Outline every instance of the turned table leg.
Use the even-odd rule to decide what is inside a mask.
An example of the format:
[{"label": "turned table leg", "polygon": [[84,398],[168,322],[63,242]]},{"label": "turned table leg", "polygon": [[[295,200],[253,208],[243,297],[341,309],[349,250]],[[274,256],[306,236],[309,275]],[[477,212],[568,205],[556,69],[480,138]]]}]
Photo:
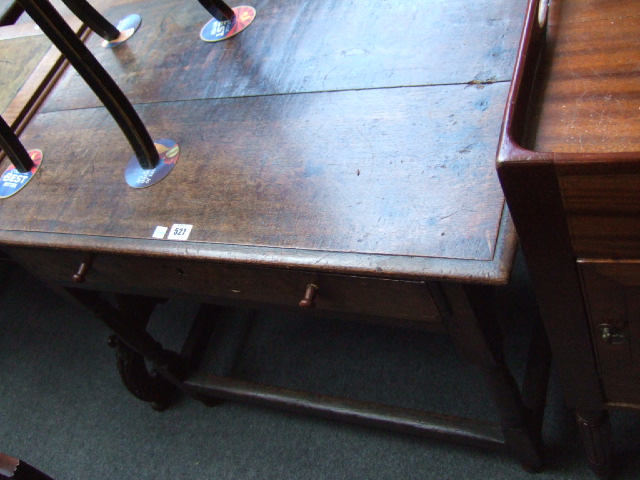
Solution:
[{"label": "turned table leg", "polygon": [[[134,396],[151,404],[156,410],[164,410],[175,400],[178,391],[176,386],[183,378],[187,370],[185,361],[176,353],[165,349],[147,333],[146,328],[151,314],[161,299],[132,295],[116,295],[116,302],[115,306],[103,298],[99,292],[70,288],[66,289],[77,301],[88,309],[116,334],[110,338],[110,345],[116,349],[118,370],[125,386]],[[153,365],[155,370],[162,370],[162,375],[148,370],[145,358]]]},{"label": "turned table leg", "polygon": [[[103,298],[102,293],[80,289],[70,288],[66,290],[74,299],[87,308],[100,320],[108,326],[114,333],[109,339],[109,345],[116,349],[118,371],[125,386],[134,396],[143,401],[149,402],[154,409],[161,411],[169,407],[177,397],[178,393],[187,374],[197,368],[203,356],[217,319],[229,314],[229,308],[203,304],[194,321],[180,353],[167,350],[146,331],[150,317],[161,299],[135,295],[115,294],[115,306]],[[217,399],[201,397],[192,393],[191,395],[203,401],[208,405],[215,405],[221,402]],[[150,370],[148,366],[149,362],[154,367]]]},{"label": "turned table leg", "polygon": [[[521,393],[505,362],[502,346],[503,342],[502,335],[495,316],[493,299],[494,287],[480,286],[454,286],[446,286],[447,295],[453,313],[447,320],[447,327],[459,351],[471,363],[481,370],[493,401],[499,413],[502,431],[508,451],[527,471],[536,471],[542,468],[542,444],[539,424],[531,419],[539,417],[539,413],[534,414],[524,404]],[[540,378],[539,390],[546,390],[546,378]]]}]

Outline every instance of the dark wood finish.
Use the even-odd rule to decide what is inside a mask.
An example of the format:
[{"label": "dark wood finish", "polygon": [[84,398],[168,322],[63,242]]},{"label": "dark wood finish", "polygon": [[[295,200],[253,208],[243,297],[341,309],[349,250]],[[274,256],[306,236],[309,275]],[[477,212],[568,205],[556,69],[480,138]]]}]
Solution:
[{"label": "dark wood finish", "polygon": [[299,307],[308,308],[314,306],[315,298],[318,290],[318,286],[314,284],[308,284],[305,289],[305,293],[303,298],[299,303]]},{"label": "dark wood finish", "polygon": [[86,276],[90,269],[92,265],[92,259],[81,262],[77,272],[72,276],[72,280],[77,283],[86,283]]},{"label": "dark wood finish", "polygon": [[[159,159],[158,153],[148,132],[131,104],[107,72],[91,53],[63,18],[47,0],[19,0],[26,11],[60,51],[104,105],[118,125],[129,142],[142,168],[149,170],[157,166]],[[111,36],[100,26],[91,21],[90,27],[99,28],[100,34]],[[70,3],[74,8],[83,4],[71,1]],[[87,12],[83,10],[82,14],[83,18]],[[87,3],[86,8],[93,10]]]},{"label": "dark wood finish", "polygon": [[495,425],[474,420],[435,414],[423,411],[405,409],[344,398],[339,398],[259,384],[207,374],[197,374],[187,379],[185,385],[187,389],[197,394],[211,395],[233,401],[244,401],[252,404],[280,409],[297,413],[312,414],[316,416],[405,433],[442,440],[455,441],[469,445],[499,450],[504,449],[504,441]]},{"label": "dark wood finish", "polygon": [[0,29],[0,57],[2,61],[2,82],[0,92],[0,112],[4,112],[32,73],[51,45],[42,34],[36,35],[28,33],[28,28],[17,26],[8,26]]},{"label": "dark wood finish", "polygon": [[640,28],[640,19],[636,3],[632,1],[618,2],[593,1],[578,3],[585,8],[578,10],[571,4],[579,2],[560,2],[555,19],[551,19],[556,25],[557,34],[553,35],[551,48],[547,50],[543,64],[547,78],[544,89],[544,100],[540,105],[540,111],[534,120],[537,124],[536,140],[533,146],[535,151],[574,153],[640,152],[640,139],[637,133],[640,128],[640,119],[635,110],[626,107],[626,103],[637,97],[640,85],[636,67],[640,60],[640,37],[636,34]]},{"label": "dark wood finish", "polygon": [[[636,408],[640,405],[640,364],[638,360],[640,353],[640,261],[606,261],[582,260],[579,264],[592,335],[605,397],[608,403],[623,407]],[[605,336],[605,324],[609,327]]]},{"label": "dark wood finish", "polygon": [[527,417],[527,423],[530,431],[534,435],[540,435],[537,439],[539,447],[543,447],[542,429],[547,398],[548,385],[552,358],[549,342],[540,319],[539,323],[532,325],[531,338],[523,382],[521,395]]},{"label": "dark wood finish", "polygon": [[459,350],[470,363],[477,366],[484,377],[492,398],[500,413],[501,426],[508,450],[516,458],[529,470],[536,471],[542,467],[542,446],[540,432],[531,431],[531,413],[526,410],[520,391],[507,367],[504,358],[502,334],[496,323],[491,320],[496,318],[495,305],[493,299],[494,291],[492,287],[475,285],[471,286],[447,285],[446,290],[452,309],[456,314],[445,319],[447,328]]},{"label": "dark wood finish", "polygon": [[[559,190],[553,164],[549,162],[526,161],[524,154],[519,161],[513,157],[503,157],[499,166],[499,173],[527,262],[553,350],[555,362],[566,367],[559,370],[563,383],[567,387],[564,391],[565,399],[570,406],[582,405],[591,409],[602,408],[602,398],[588,331],[584,329],[585,315],[581,290],[575,264],[575,258],[572,253]],[[534,188],[530,185],[544,185],[544,188]],[[584,368],[569,368],[573,365],[579,365]],[[523,185],[527,185],[525,195],[523,191]]]},{"label": "dark wood finish", "polygon": [[579,257],[606,258],[637,258],[640,254],[640,204],[637,193],[640,186],[640,173],[625,173],[624,170],[640,171],[640,163],[634,160],[626,163],[622,169],[617,169],[612,165],[605,167],[586,167],[579,173],[574,167],[568,171],[558,170],[559,178],[567,213],[567,221],[571,234],[573,249]]},{"label": "dark wood finish", "polygon": [[204,356],[206,350],[206,346],[213,333],[217,318],[223,318],[233,313],[233,310],[215,305],[205,304],[200,307],[182,348],[180,355],[189,362],[189,369],[194,370],[199,366]]},{"label": "dark wood finish", "polygon": [[[32,185],[20,204],[29,221],[0,213],[0,221],[5,229],[145,239],[139,247],[142,252],[156,225],[194,224],[189,241],[209,250],[211,244],[255,245],[303,250],[493,261],[502,218],[503,198],[494,172],[493,159],[502,106],[508,86],[502,83],[480,89],[464,86],[384,89],[163,103],[137,105],[138,112],[155,138],[171,136],[182,145],[181,160],[170,176],[150,189],[132,190],[122,182],[122,170],[132,153],[105,109],[64,111],[38,115],[23,136],[23,142],[47,142],[47,168],[39,173],[45,181]],[[82,172],[82,185],[67,174],[71,171]],[[425,118],[424,106],[441,107]],[[107,161],[95,159],[99,151],[109,152]]]},{"label": "dark wood finish", "polygon": [[197,261],[182,259],[161,259],[133,256],[99,254],[89,261],[83,252],[65,252],[7,247],[8,254],[34,273],[61,284],[71,285],[79,268],[85,264],[84,287],[100,290],[141,293],[150,292],[156,296],[167,298],[199,298],[205,300],[225,301],[240,305],[270,304],[285,307],[297,307],[306,290],[306,286],[311,283],[318,285],[319,290],[315,299],[314,311],[329,314],[343,313],[385,317],[423,323],[441,323],[442,315],[429,285],[423,281],[407,281],[325,274],[308,271],[283,271],[278,269],[250,267],[225,263]]},{"label": "dark wood finish", "polygon": [[[334,70],[337,92],[316,92],[282,87],[283,82],[261,83],[267,95],[246,98],[260,92],[247,85],[239,97],[229,98],[243,82],[227,84],[211,77],[246,64],[242,47],[219,59],[227,68],[193,61],[184,68],[184,55],[221,55],[225,49],[195,43],[180,21],[167,26],[167,31],[144,29],[121,49],[106,50],[89,40],[92,50],[136,104],[152,91],[154,103],[135,106],[155,137],[171,134],[186,148],[177,170],[151,190],[135,191],[124,186],[114,162],[130,158],[128,150],[104,109],[50,111],[66,107],[58,102],[72,102],[76,108],[94,106],[96,99],[73,88],[74,83],[86,88],[72,71],[63,79],[37,119],[32,124],[36,138],[48,132],[47,166],[39,173],[56,184],[42,190],[36,187],[26,197],[29,222],[4,223],[7,233],[2,241],[97,248],[102,238],[133,239],[121,247],[134,254],[174,250],[149,239],[156,224],[194,223],[189,257],[276,264],[398,278],[423,277],[496,283],[506,282],[515,241],[491,160],[511,63],[515,52],[513,24],[519,24],[524,5],[497,6],[490,2],[477,15],[463,16],[464,28],[455,27],[455,34],[469,35],[470,52],[460,48],[452,59],[449,40],[433,41],[433,30],[422,27],[394,40],[374,35],[367,41],[369,73],[354,86],[367,90],[351,90],[345,79],[361,62],[359,51],[339,53],[339,71],[326,58],[330,49],[309,55],[290,53],[294,77],[319,82]],[[295,25],[302,45],[316,45],[320,18],[324,8],[320,3],[298,15],[309,24]],[[263,21],[250,27],[258,37],[273,35],[273,16],[282,12],[268,1],[260,9]],[[261,50],[250,53],[264,74],[283,70],[283,53],[275,57]],[[415,14],[430,26],[451,13],[442,6]],[[156,22],[181,20],[174,7],[169,3],[148,6],[162,11]],[[368,21],[382,22],[377,5],[361,4],[359,14]],[[272,45],[275,51],[296,46],[287,39],[277,43],[252,42],[252,46]],[[155,69],[172,74],[147,80],[138,76]],[[417,63],[413,53],[430,44],[430,54]],[[67,177],[69,170],[82,171],[82,185]],[[97,151],[108,151],[111,161],[93,161]],[[450,70],[445,81],[454,85],[432,85],[445,70]],[[166,69],[157,65],[158,51],[166,52]],[[159,94],[185,102],[155,103]],[[485,78],[477,74],[481,60],[489,71]],[[224,87],[214,99],[209,89],[216,85]],[[413,73],[421,82],[395,75]],[[353,33],[345,30],[345,45],[351,43]],[[184,205],[178,218],[171,205]],[[242,35],[225,45],[241,44]],[[488,40],[492,31],[499,46]],[[289,90],[300,95],[279,95]]]},{"label": "dark wood finish", "polygon": [[[486,291],[481,299],[473,294],[467,303],[458,296],[449,299],[456,303],[462,302],[464,311],[453,321],[456,328],[467,328],[471,330],[473,343],[469,342],[465,346],[471,359],[486,371],[488,382],[502,416],[504,438],[500,437],[495,426],[474,420],[419,411],[268,386],[200,373],[188,373],[192,359],[185,356],[198,353],[196,334],[204,332],[206,336],[211,332],[199,322],[190,333],[182,356],[166,350],[144,330],[157,299],[127,295],[117,295],[118,306],[114,306],[101,297],[98,292],[76,289],[66,290],[108,325],[118,336],[110,341],[118,350],[118,366],[125,385],[136,397],[152,403],[155,409],[163,410],[173,398],[173,391],[170,385],[148,372],[144,359],[154,362],[156,371],[171,384],[198,398],[208,401],[222,399],[247,401],[254,404],[268,406],[402,432],[461,442],[466,444],[494,448],[505,446],[527,469],[538,469],[542,463],[537,450],[531,443],[533,436],[526,434],[525,420],[520,414],[522,407],[517,389],[500,356],[487,350],[485,339],[472,336],[479,335],[478,323],[484,323],[484,312],[475,317],[474,310],[485,309],[487,302]],[[497,338],[492,336],[493,349],[497,348]]]},{"label": "dark wood finish", "polygon": [[[109,338],[109,343],[116,351],[117,367],[124,385],[133,395],[142,400],[150,403],[153,408],[159,411],[163,411],[171,405],[177,397],[178,390],[169,383],[165,378],[154,371],[149,371],[144,355],[135,350],[119,337],[115,335]],[[132,296],[119,294],[115,297],[120,312],[127,312],[127,324],[136,329],[145,330],[153,311],[160,300],[153,298]],[[76,298],[86,299],[78,291],[72,291]],[[164,360],[159,364],[166,365],[169,360]],[[96,306],[95,302],[91,301],[92,309]],[[97,315],[107,315],[105,312]],[[136,342],[137,347],[140,342]]]},{"label": "dark wood finish", "polygon": [[116,364],[122,383],[129,392],[137,398],[150,404],[153,409],[159,411],[165,411],[178,397],[179,391],[166,381],[164,377],[154,372],[149,371],[145,357],[129,347],[115,335],[109,338],[109,346],[115,349],[116,353]]},{"label": "dark wood finish", "polygon": [[[124,49],[106,50],[99,47],[102,40],[96,35],[86,43],[99,61],[117,80],[120,87],[134,104],[150,102],[330,91],[453,84],[482,86],[487,83],[508,82],[511,77],[518,39],[526,6],[526,1],[507,2],[494,0],[472,3],[462,0],[421,4],[408,0],[395,1],[394,10],[402,13],[391,19],[386,2],[365,0],[332,3],[304,0],[293,0],[284,5],[277,0],[261,0],[252,4],[257,10],[258,19],[246,31],[229,42],[216,46],[196,40],[200,29],[211,17],[194,0],[186,4],[179,0],[150,0],[101,10],[109,18],[119,18],[137,10],[144,11],[144,25]],[[59,90],[66,93],[50,100],[45,107],[46,112],[100,105],[86,85],[73,74],[62,80]],[[366,124],[359,125],[362,136],[367,133]],[[434,105],[430,110],[434,114],[440,109]]]},{"label": "dark wood finish", "polygon": [[[516,73],[509,96],[498,159],[498,171],[531,272],[554,357],[558,363],[568,404],[574,408],[591,467],[604,478],[611,473],[611,445],[606,409],[621,407],[638,409],[637,377],[630,377],[628,348],[602,342],[621,338],[616,322],[634,317],[633,302],[630,298],[634,283],[624,284],[622,280],[636,273],[631,265],[638,256],[639,232],[637,198],[640,158],[636,97],[640,85],[634,66],[640,58],[640,36],[637,24],[640,12],[640,1],[610,2],[590,0],[585,2],[569,1],[552,3],[546,31],[532,18],[521,42]],[[615,326],[604,327],[610,319]],[[626,372],[618,369],[627,364]]]},{"label": "dark wood finish", "polygon": [[[5,112],[1,115],[18,136],[38,109],[66,67],[67,63],[57,50],[50,43],[40,30],[36,29],[34,23],[30,22],[17,25],[6,26],[0,29],[0,57],[3,67],[2,87],[0,91],[0,111]],[[83,36],[84,31],[81,25],[77,20],[69,19],[69,25],[78,35]],[[0,162],[4,157],[4,152],[0,151]]]},{"label": "dark wood finish", "polygon": [[593,411],[581,410],[576,412],[576,420],[580,434],[586,449],[589,466],[599,476],[603,478],[608,478],[611,474],[611,468],[610,466],[612,454],[611,449],[611,435],[608,412],[601,410]]},{"label": "dark wood finish", "polygon": [[[199,5],[169,0],[154,0],[99,10],[112,19],[144,7],[143,28],[117,49],[102,49],[95,34],[85,44],[129,98],[154,138],[172,138],[180,144],[180,160],[169,176],[153,187],[133,190],[124,183],[123,170],[132,153],[116,123],[75,72],[67,70],[21,136],[24,143],[41,145],[47,160],[21,195],[4,200],[0,212],[0,244],[11,256],[46,280],[66,289],[116,333],[123,352],[125,383],[140,395],[159,400],[142,357],[171,384],[197,396],[239,398],[266,403],[376,425],[494,447],[502,444],[529,470],[541,467],[539,432],[532,431],[531,415],[501,354],[501,339],[485,295],[508,281],[517,241],[494,168],[495,152],[526,1],[395,2],[401,18],[390,21],[388,5],[381,1],[326,2],[311,0],[256,2],[258,16],[248,29],[224,43],[206,44],[196,37],[209,16]],[[473,422],[335,399],[240,384],[231,379],[204,383],[185,357],[165,349],[143,327],[148,298],[187,298],[205,303],[300,309],[301,297],[311,314],[363,319],[449,331],[466,357],[483,371],[500,415],[502,433]],[[157,226],[194,225],[187,242],[152,238]],[[195,336],[210,334],[206,321],[196,326],[184,350],[199,351]],[[103,291],[116,292],[121,305],[109,304]],[[318,286],[312,302],[307,285]],[[83,284],[72,282],[80,268]],[[19,202],[21,216],[11,214]]]},{"label": "dark wood finish", "polygon": [[[553,47],[545,59],[547,80],[539,114],[534,120],[538,125],[534,149],[538,151],[592,154],[583,157],[571,155],[556,162],[574,251],[580,257],[597,257],[634,258],[640,253],[638,239],[640,211],[637,198],[640,143],[640,118],[631,103],[640,90],[640,79],[634,66],[640,62],[640,37],[637,33],[640,27],[639,7],[633,2],[621,2],[615,7],[604,2],[591,2],[583,13],[572,16],[562,8],[558,20],[562,25],[562,34],[554,37]],[[629,152],[616,158],[598,153]]]}]

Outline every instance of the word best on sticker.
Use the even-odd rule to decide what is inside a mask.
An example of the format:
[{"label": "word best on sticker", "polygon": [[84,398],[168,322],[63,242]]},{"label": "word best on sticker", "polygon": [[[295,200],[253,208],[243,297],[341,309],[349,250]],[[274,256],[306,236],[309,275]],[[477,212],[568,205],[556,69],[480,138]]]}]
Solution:
[{"label": "word best on sticker", "polygon": [[171,226],[167,240],[180,240],[184,241],[188,239],[192,229],[193,225],[185,224],[175,224]]}]

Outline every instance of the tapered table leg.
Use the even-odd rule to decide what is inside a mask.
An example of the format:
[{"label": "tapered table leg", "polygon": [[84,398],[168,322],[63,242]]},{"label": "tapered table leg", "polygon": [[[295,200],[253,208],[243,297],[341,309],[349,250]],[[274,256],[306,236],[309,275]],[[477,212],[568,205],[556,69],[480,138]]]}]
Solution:
[{"label": "tapered table leg", "polygon": [[608,412],[604,410],[598,411],[576,410],[576,419],[580,434],[584,444],[590,468],[601,478],[606,479],[610,477],[611,473],[611,464],[612,454],[610,425]]}]

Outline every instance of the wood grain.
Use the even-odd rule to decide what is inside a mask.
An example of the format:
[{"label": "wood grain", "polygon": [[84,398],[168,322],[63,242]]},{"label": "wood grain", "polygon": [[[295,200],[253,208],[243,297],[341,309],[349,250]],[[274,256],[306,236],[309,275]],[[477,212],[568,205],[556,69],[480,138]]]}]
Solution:
[{"label": "wood grain", "polygon": [[[38,110],[66,68],[67,63],[60,53],[33,23],[22,23],[8,26],[0,28],[0,58],[5,57],[4,65],[8,71],[7,76],[3,76],[0,85],[3,87],[0,94],[0,110],[4,119],[18,136],[20,135],[32,117]],[[72,17],[67,20],[72,29],[84,39],[87,33],[80,22]],[[5,158],[4,152],[0,151],[0,166]]]},{"label": "wood grain", "polygon": [[607,257],[612,258],[637,258],[640,254],[640,203],[638,199],[638,193],[640,186],[640,173],[588,173],[583,170],[580,174],[572,173],[562,173],[559,178],[567,214],[567,220],[571,233],[573,249],[577,256],[587,258]]},{"label": "wood grain", "polygon": [[562,26],[563,27],[570,24],[584,23],[608,19],[609,21],[633,16],[637,14],[637,2],[634,0],[618,0],[614,1],[602,0],[583,0],[579,1],[550,1],[550,9],[549,22],[552,27]]},{"label": "wood grain", "polygon": [[640,76],[637,71],[640,60],[640,4],[636,2],[592,2],[591,8],[578,9],[570,7],[575,2],[566,2],[568,7],[562,9],[562,19],[568,19],[554,29],[554,34],[548,44],[543,67],[546,71],[539,117],[533,121],[538,126],[534,150],[552,152],[588,152],[599,153],[640,151],[640,110],[636,100],[640,97]]},{"label": "wood grain", "polygon": [[[104,15],[106,11],[114,6],[127,2],[129,0],[91,0],[91,5]],[[68,9],[63,0],[48,0],[54,7],[64,18],[78,20],[72,12]],[[16,24],[32,24],[33,22],[27,13],[23,13],[17,21]],[[108,17],[108,20],[115,24],[120,19]]]},{"label": "wood grain", "polygon": [[[143,15],[143,25],[130,41],[116,49],[102,49],[96,36],[89,40],[88,46],[134,104],[165,101],[419,85],[506,81],[510,79],[525,6],[525,1],[495,1],[473,2],[458,0],[447,2],[402,0],[394,3],[392,12],[387,2],[366,0],[347,2],[326,2],[318,0],[294,0],[284,4],[275,0],[260,0],[251,4],[258,10],[257,19],[243,34],[221,44],[208,44],[198,39],[200,29],[208,19],[208,13],[195,1],[159,0],[136,4],[127,4],[108,11],[108,18],[116,18],[137,10]],[[44,110],[49,111],[100,105],[95,97],[76,75],[71,72],[62,81],[59,90],[65,94],[55,95],[47,104]]]},{"label": "wood grain", "polygon": [[[509,96],[498,159],[500,176],[532,276],[541,311],[568,402],[574,407],[591,468],[604,479],[611,471],[611,446],[606,408],[639,408],[640,397],[637,364],[639,330],[635,319],[640,311],[638,301],[638,256],[640,252],[637,196],[640,170],[639,112],[637,102],[640,89],[637,72],[640,37],[638,30],[640,2],[627,0],[613,2],[588,0],[552,2],[546,37],[534,28],[528,30],[521,44],[513,86]],[[629,343],[621,347],[605,344],[600,337],[598,324],[629,320]]]},{"label": "wood grain", "polygon": [[[2,75],[0,75],[0,112],[4,113],[8,106],[27,80],[37,65],[51,46],[47,38],[41,35],[17,36],[11,38],[7,36],[0,41],[0,62]],[[5,26],[0,30],[9,29],[13,29],[13,27]],[[6,121],[10,124],[10,119]]]},{"label": "wood grain", "polygon": [[[173,137],[183,146],[179,164],[167,179],[150,189],[134,190],[125,185],[122,171],[132,152],[103,108],[39,114],[22,137],[28,147],[46,146],[47,159],[27,195],[4,200],[0,221],[5,229],[138,238],[149,238],[156,225],[193,224],[192,241],[335,251],[490,260],[493,256],[504,203],[494,170],[493,159],[507,84],[495,84],[482,89],[463,86],[410,88],[229,99],[138,106],[139,113],[155,137]],[[7,213],[15,204],[24,214],[18,217]]]},{"label": "wood grain", "polygon": [[[81,263],[85,289],[67,290],[114,330],[124,344],[163,366],[161,370],[179,383],[172,356],[139,327],[132,312],[149,302],[123,301],[120,313],[101,300],[93,289],[189,298],[198,301],[285,307],[297,306],[309,283],[317,285],[316,312],[332,315],[364,315],[400,324],[447,330],[468,358],[481,367],[500,416],[505,441],[495,438],[495,429],[468,428],[469,422],[406,414],[369,406],[280,391],[272,403],[282,406],[298,403],[304,411],[361,419],[407,431],[430,431],[444,437],[493,446],[507,445],[507,450],[529,470],[541,467],[535,432],[529,431],[519,390],[504,363],[493,312],[487,306],[494,293],[487,285],[507,282],[517,242],[495,173],[494,158],[525,2],[507,0],[398,2],[356,0],[347,2],[257,0],[258,19],[245,32],[222,44],[205,45],[195,35],[207,17],[199,6],[168,0],[146,4],[144,29],[120,49],[95,51],[131,99],[154,138],[172,137],[181,144],[181,159],[170,175],[154,187],[135,191],[124,183],[123,170],[132,153],[114,121],[70,71],[21,136],[24,144],[44,150],[44,164],[22,192],[0,203],[0,245],[23,264],[49,280],[66,286]],[[192,236],[185,242],[150,239],[157,225],[193,224]],[[141,382],[126,381],[131,391],[150,392]],[[440,280],[465,283],[444,291]],[[254,388],[245,398],[268,391]],[[468,283],[482,283],[485,288],[474,290]]]},{"label": "wood grain", "polygon": [[[167,252],[151,235],[157,225],[194,224],[189,243],[172,245],[172,255],[338,272],[404,278],[436,278],[500,284],[507,280],[516,242],[494,169],[494,158],[525,2],[398,2],[398,20],[392,21],[385,2],[325,2],[299,0],[286,7],[269,0],[257,2],[258,18],[243,34],[219,45],[205,44],[196,37],[208,14],[197,4],[190,8],[170,0],[140,3],[144,26],[128,43],[115,50],[101,49],[98,38],[89,38],[89,46],[129,96],[154,138],[171,138],[181,143],[181,160],[170,176],[151,189],[133,190],[125,185],[122,172],[132,153],[114,123],[73,71],[67,71],[22,137],[26,147],[46,150],[42,169],[21,194],[3,201],[0,216],[3,243],[104,250],[126,248],[128,253]],[[134,3],[107,10],[110,20],[135,10]]]},{"label": "wood grain", "polygon": [[182,259],[159,259],[147,257],[101,254],[93,256],[78,252],[65,252],[41,249],[9,248],[8,253],[25,268],[37,275],[59,284],[77,287],[72,280],[72,274],[81,262],[91,258],[91,265],[86,274],[86,280],[82,286],[90,289],[144,294],[165,298],[182,298],[219,303],[229,303],[246,307],[267,305],[301,310],[298,304],[303,297],[306,285],[313,283],[319,287],[313,307],[306,310],[308,314],[321,314],[335,316],[363,315],[369,318],[392,318],[397,322],[409,324],[440,323],[442,315],[431,295],[430,288],[425,282],[412,282],[339,275],[318,274],[310,272],[240,266]]},{"label": "wood grain", "polygon": [[[638,360],[640,353],[640,323],[637,319],[640,313],[640,261],[580,261],[579,266],[584,287],[586,303],[589,311],[590,325],[594,341],[594,346],[598,359],[599,368],[607,400],[627,408],[640,405],[640,371]],[[602,340],[597,326],[602,324],[609,324],[627,337],[627,341],[620,344],[610,344]]]}]

